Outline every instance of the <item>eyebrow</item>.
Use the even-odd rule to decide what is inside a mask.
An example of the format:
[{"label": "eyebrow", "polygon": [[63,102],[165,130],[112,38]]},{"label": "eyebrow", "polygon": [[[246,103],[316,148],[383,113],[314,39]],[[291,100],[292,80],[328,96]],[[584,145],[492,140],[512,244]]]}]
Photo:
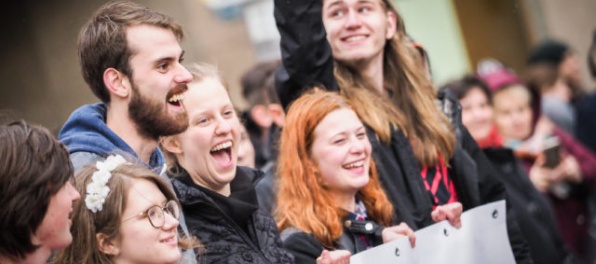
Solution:
[{"label": "eyebrow", "polygon": [[332,3],[327,6],[329,8],[342,5],[345,5],[344,1],[340,0],[335,0],[331,2]]},{"label": "eyebrow", "polygon": [[349,134],[353,132],[359,132],[364,130],[365,131],[366,131],[364,126],[363,125],[353,130],[344,131],[334,134],[329,137],[330,139],[340,135],[344,135]]},{"label": "eyebrow", "polygon": [[169,200],[167,198],[164,200],[166,201],[161,204],[157,203],[153,203],[149,206],[142,210],[143,211],[139,214],[143,214],[145,213],[150,209],[157,206],[161,208],[162,208],[167,204]]},{"label": "eyebrow", "polygon": [[175,57],[171,56],[166,56],[158,58],[155,60],[155,64],[158,64],[162,62],[178,61],[185,56],[185,52],[186,51],[182,50],[179,56]]}]

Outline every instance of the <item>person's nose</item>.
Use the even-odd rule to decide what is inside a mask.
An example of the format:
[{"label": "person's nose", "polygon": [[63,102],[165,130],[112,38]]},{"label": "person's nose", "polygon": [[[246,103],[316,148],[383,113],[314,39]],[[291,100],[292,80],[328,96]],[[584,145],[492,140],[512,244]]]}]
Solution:
[{"label": "person's nose", "polygon": [[174,78],[175,82],[179,84],[186,84],[191,82],[193,77],[189,70],[183,65],[179,63],[177,63],[176,66],[176,74]]},{"label": "person's nose", "polygon": [[232,121],[226,119],[222,117],[219,117],[217,120],[217,124],[216,131],[215,131],[217,135],[225,135],[231,132],[233,124],[229,123]]},{"label": "person's nose", "polygon": [[357,12],[353,10],[349,10],[346,16],[345,26],[348,28],[357,28],[361,26],[361,20]]},{"label": "person's nose", "polygon": [[164,225],[161,227],[166,231],[171,230],[177,228],[179,224],[179,220],[175,218],[175,217],[168,213],[164,212],[164,217],[165,217],[164,221]]},{"label": "person's nose", "polygon": [[80,194],[73,185],[69,182],[67,182],[67,187],[69,190],[70,195],[72,199],[72,201],[76,201],[80,199]]},{"label": "person's nose", "polygon": [[350,148],[350,152],[354,154],[359,154],[364,152],[365,150],[365,142],[363,142],[367,139],[360,139],[356,137],[353,137],[351,140],[350,144],[351,144]]}]

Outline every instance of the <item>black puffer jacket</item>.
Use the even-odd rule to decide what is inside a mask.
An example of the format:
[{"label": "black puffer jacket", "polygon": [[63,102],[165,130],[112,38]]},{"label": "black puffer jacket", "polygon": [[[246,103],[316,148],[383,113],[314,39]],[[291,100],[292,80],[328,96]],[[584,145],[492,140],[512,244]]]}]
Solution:
[{"label": "black puffer jacket", "polygon": [[[334,64],[331,48],[327,42],[325,29],[322,20],[322,0],[275,0],[275,18],[281,37],[282,65],[276,73],[275,85],[282,104],[286,107],[301,94],[304,88],[321,85],[327,89],[336,91],[340,89],[334,76]],[[397,220],[405,222],[414,230],[423,228],[433,223],[431,218],[432,204],[429,193],[424,187],[418,163],[408,140],[400,130],[392,130],[391,141],[388,145],[379,141],[373,131],[369,129],[368,134],[373,150],[373,155],[383,187],[394,206]],[[459,122],[455,122],[458,144],[454,155],[449,162],[449,176],[453,180],[458,197],[465,210],[484,204],[505,199],[505,190],[499,176],[466,129]],[[508,209],[507,216],[508,233],[513,252],[518,263],[532,263],[527,243],[523,237],[516,222],[514,212]],[[453,107],[458,108],[457,102],[450,102]]]},{"label": "black puffer jacket", "polygon": [[[253,210],[242,228],[236,220],[219,207],[212,197],[208,195],[205,189],[196,185],[185,171],[179,169],[182,173],[172,179],[173,186],[182,207],[187,225],[190,233],[198,238],[205,246],[205,253],[203,257],[206,263],[294,263],[293,256],[283,249],[275,222],[270,216],[259,209],[253,184],[260,176],[260,171],[244,167],[238,167],[235,178],[231,183],[231,195],[227,199],[237,199],[229,203],[231,207],[227,209],[234,214],[240,211]],[[239,193],[243,193],[241,200],[233,195]]]}]

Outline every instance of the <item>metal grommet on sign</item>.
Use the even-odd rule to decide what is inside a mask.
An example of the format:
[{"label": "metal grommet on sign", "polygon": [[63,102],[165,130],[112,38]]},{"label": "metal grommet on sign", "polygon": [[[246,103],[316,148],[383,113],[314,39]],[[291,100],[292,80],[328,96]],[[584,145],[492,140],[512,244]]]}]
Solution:
[{"label": "metal grommet on sign", "polygon": [[495,219],[497,219],[498,215],[498,210],[495,209],[492,214],[492,217]]},{"label": "metal grommet on sign", "polygon": [[445,236],[449,236],[449,233],[447,229],[444,229],[444,232],[443,232]]},{"label": "metal grommet on sign", "polygon": [[396,248],[395,250],[395,254],[398,258],[400,256],[400,252],[399,248]]}]

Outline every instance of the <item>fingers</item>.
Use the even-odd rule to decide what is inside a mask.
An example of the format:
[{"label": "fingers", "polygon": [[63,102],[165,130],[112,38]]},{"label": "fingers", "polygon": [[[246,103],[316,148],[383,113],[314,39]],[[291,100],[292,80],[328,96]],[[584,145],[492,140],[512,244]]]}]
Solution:
[{"label": "fingers", "polygon": [[316,263],[319,264],[349,264],[350,260],[351,254],[349,251],[345,250],[332,250],[334,251],[323,250],[320,257],[317,258]]},{"label": "fingers", "polygon": [[461,216],[463,209],[463,207],[461,203],[457,202],[449,204],[446,205],[446,211],[447,219],[452,226],[456,228],[460,228],[461,226]]},{"label": "fingers", "polygon": [[543,155],[545,154],[540,154],[540,156],[539,154],[534,162],[534,165],[537,165],[541,167],[543,166],[546,160],[545,156]]},{"label": "fingers", "polygon": [[399,226],[403,235],[407,236],[410,242],[411,247],[415,247],[416,241],[416,236],[413,230],[406,224],[402,222]]},{"label": "fingers", "polygon": [[581,168],[577,160],[577,159],[572,156],[569,155],[564,158],[563,159],[561,163],[564,165],[562,169],[562,174],[564,175],[564,179],[567,180],[578,183],[582,181],[582,175]]},{"label": "fingers", "polygon": [[412,247],[416,247],[415,246],[416,237],[414,231],[406,224],[402,222],[401,224],[394,226],[385,228],[382,233],[383,241],[385,243],[389,242],[404,236],[408,237],[408,241],[409,240]]},{"label": "fingers", "polygon": [[551,177],[549,176],[553,173],[551,169],[543,168],[537,161],[533,165],[530,170],[529,175],[531,181],[535,188],[539,191],[544,193],[544,192],[548,191],[548,188],[551,182]]},{"label": "fingers", "polygon": [[320,256],[316,259],[316,263],[319,264],[329,264],[330,262],[330,255],[328,250],[323,250]]},{"label": "fingers", "polygon": [[444,209],[443,206],[437,206],[431,213],[431,218],[432,218],[434,222],[439,222],[446,219],[446,214]]},{"label": "fingers", "polygon": [[431,217],[435,223],[441,221],[448,220],[451,225],[457,228],[461,228],[461,214],[463,210],[463,206],[458,202],[448,204],[439,206],[437,206],[431,213]]}]

